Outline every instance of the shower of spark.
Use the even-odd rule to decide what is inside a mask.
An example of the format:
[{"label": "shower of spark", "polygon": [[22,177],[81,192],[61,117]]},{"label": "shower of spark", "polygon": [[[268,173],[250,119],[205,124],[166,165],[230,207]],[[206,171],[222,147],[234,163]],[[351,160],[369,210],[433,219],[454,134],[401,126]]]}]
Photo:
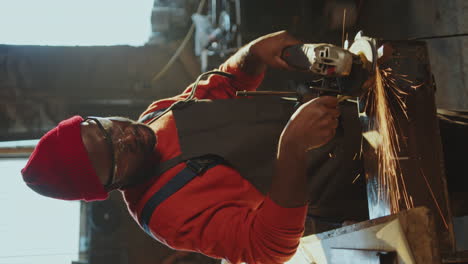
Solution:
[{"label": "shower of spark", "polygon": [[401,201],[407,209],[414,207],[412,198],[408,195],[405,182],[400,169],[398,161],[398,152],[400,149],[400,144],[398,138],[390,100],[397,102],[397,105],[407,117],[406,108],[404,97],[407,93],[399,88],[397,82],[400,80],[408,83],[412,82],[405,77],[407,76],[394,73],[391,68],[381,69],[377,66],[374,86],[368,90],[366,105],[366,112],[375,118],[370,131],[375,131],[379,136],[378,144],[374,144],[374,149],[378,158],[378,196],[379,200],[389,201],[391,213],[398,213]]}]

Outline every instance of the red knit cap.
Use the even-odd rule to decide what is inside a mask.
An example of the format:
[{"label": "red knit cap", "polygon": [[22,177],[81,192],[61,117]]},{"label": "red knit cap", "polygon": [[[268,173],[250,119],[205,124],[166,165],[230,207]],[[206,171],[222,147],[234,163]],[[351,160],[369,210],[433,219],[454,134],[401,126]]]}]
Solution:
[{"label": "red knit cap", "polygon": [[81,123],[85,120],[79,116],[75,116],[59,123],[59,125],[44,135],[40,140],[30,157],[28,162],[21,172],[24,180],[30,188],[42,195],[54,198],[66,200],[83,200],[90,201],[107,199],[108,195],[96,173],[89,158],[81,137]]}]

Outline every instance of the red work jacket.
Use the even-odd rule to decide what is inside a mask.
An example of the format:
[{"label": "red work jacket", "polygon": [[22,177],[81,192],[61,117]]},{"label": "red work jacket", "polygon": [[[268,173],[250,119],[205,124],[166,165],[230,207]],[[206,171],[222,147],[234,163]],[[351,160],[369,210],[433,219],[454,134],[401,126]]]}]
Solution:
[{"label": "red work jacket", "polygon": [[[216,258],[223,258],[232,263],[282,263],[288,260],[295,252],[304,229],[304,224],[307,207],[291,208],[284,208],[276,204],[268,196],[264,196],[235,170],[223,165],[218,165],[197,177],[158,206],[153,214],[149,224],[152,234],[161,242],[174,249],[198,252]],[[228,61],[220,67],[220,70],[232,73],[237,77],[232,80],[221,76],[212,76],[206,81],[200,82],[195,97],[202,99],[221,99],[234,98],[236,90],[255,90],[263,79],[263,75],[250,76],[237,69],[235,63]],[[134,218],[138,219],[145,204],[149,198],[186,166],[182,163],[143,184],[127,190],[123,191],[129,210]],[[172,114],[168,113],[162,117],[153,128],[158,140],[155,150],[155,158],[162,162],[172,159],[181,153],[178,142],[177,128]],[[180,95],[170,98],[154,102],[142,115],[168,107],[173,103],[187,97],[191,91],[191,86]]]}]

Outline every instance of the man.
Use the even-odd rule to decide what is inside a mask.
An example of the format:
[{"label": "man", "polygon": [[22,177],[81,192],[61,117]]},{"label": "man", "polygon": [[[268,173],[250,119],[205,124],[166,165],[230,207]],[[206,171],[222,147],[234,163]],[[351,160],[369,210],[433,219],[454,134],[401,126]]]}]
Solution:
[{"label": "man", "polygon": [[[174,188],[173,180],[183,177],[184,171],[192,171],[192,163],[182,162],[165,166],[187,150],[184,141],[196,132],[184,133],[184,121],[174,117],[179,111],[168,111],[152,122],[146,118],[150,113],[159,112],[188,97],[195,87],[191,86],[180,95],[153,103],[141,116],[149,125],[120,118],[83,118],[76,116],[62,122],[42,138],[22,172],[25,183],[38,193],[51,197],[68,200],[80,199],[88,201],[107,199],[107,192],[117,189],[122,191],[131,214],[149,234],[161,242],[175,249],[196,251],[212,257],[226,259],[232,263],[282,263],[288,260],[295,252],[303,232],[308,200],[306,162],[308,151],[326,144],[334,136],[339,114],[336,97],[322,97],[308,102],[300,106],[278,132],[275,142],[276,156],[272,155],[274,170],[266,192],[262,192],[245,177],[251,170],[241,170],[260,164],[261,157],[250,156],[242,161],[245,165],[236,164],[229,159],[215,163],[196,171],[196,176]],[[280,57],[283,48],[300,42],[284,32],[277,32],[257,39],[240,50],[220,66],[219,70],[229,73],[232,78],[212,76],[206,81],[201,81],[193,95],[198,99],[213,99],[207,102],[235,103],[241,99],[232,100],[237,90],[255,90],[261,82],[267,66],[285,69],[291,69]],[[269,130],[261,126],[266,135],[250,135],[255,142],[267,136]],[[255,111],[252,115],[261,119],[269,112]],[[246,123],[254,128],[256,124],[275,124],[269,118],[267,122]],[[262,148],[245,144],[237,144],[252,151]],[[236,121],[238,109],[228,109]],[[161,173],[155,173],[155,168],[166,167]],[[216,121],[224,120],[220,112]],[[195,129],[202,130],[206,128],[201,125]],[[225,143],[230,140],[222,140],[217,145]],[[193,116],[197,121],[201,116]]]}]

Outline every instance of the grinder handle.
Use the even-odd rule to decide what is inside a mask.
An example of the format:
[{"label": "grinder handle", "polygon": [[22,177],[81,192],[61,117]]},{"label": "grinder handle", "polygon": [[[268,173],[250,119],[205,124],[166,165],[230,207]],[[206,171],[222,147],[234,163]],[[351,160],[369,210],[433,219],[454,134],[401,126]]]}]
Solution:
[{"label": "grinder handle", "polygon": [[307,53],[309,48],[307,44],[298,44],[296,45],[290,46],[283,49],[281,56],[282,59],[288,63],[288,65],[299,70],[304,71],[305,71],[309,70],[312,65],[309,58],[308,59]]}]

